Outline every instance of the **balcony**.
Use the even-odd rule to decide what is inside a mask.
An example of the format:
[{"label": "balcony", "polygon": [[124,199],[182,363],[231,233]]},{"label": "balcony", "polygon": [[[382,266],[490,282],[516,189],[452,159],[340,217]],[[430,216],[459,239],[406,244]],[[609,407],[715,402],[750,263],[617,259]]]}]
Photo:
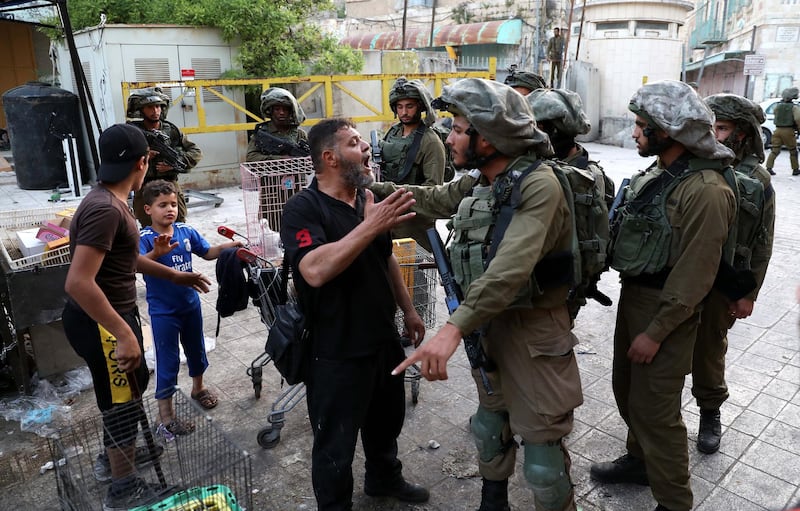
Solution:
[{"label": "balcony", "polygon": [[727,42],[725,26],[724,21],[712,18],[701,22],[699,21],[690,36],[690,44],[693,49],[702,49],[708,46],[713,46]]}]

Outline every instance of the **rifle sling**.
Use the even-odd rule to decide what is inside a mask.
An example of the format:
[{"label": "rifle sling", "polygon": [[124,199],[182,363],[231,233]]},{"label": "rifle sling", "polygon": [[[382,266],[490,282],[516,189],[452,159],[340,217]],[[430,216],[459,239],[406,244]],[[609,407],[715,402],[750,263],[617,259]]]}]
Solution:
[{"label": "rifle sling", "polygon": [[414,138],[408,150],[402,171],[400,173],[397,178],[397,182],[402,182],[409,175],[421,145],[421,140],[426,128],[423,122],[414,130]]}]

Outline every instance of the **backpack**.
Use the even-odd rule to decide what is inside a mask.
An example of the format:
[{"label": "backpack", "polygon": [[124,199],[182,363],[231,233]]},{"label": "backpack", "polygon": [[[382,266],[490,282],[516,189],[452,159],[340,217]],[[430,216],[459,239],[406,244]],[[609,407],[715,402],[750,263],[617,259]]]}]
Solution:
[{"label": "backpack", "polygon": [[[606,306],[611,305],[611,300],[597,290],[596,285],[602,273],[609,269],[606,262],[607,250],[610,239],[608,216],[608,208],[614,197],[614,185],[598,164],[585,170],[555,161],[545,161],[553,170],[561,185],[572,218],[573,230],[573,237],[571,245],[571,257],[572,261],[570,291],[567,302],[571,317],[575,318],[580,308],[591,298]],[[525,177],[540,165],[538,161],[522,172],[512,174],[512,190],[501,198],[500,209],[492,237],[491,257],[507,229],[514,211],[519,205],[521,199],[520,186]]]},{"label": "backpack", "polygon": [[443,182],[446,183],[452,180],[455,176],[455,171],[456,171],[450,149],[446,142],[446,140],[451,130],[444,126],[437,124],[435,124],[430,127],[439,138],[444,146],[446,159],[444,171]]},{"label": "backpack", "polygon": [[[733,246],[733,255],[729,260],[733,267],[737,269],[751,270],[751,261],[752,253],[756,246],[763,242],[768,234],[765,223],[767,219],[764,216],[766,204],[774,194],[771,184],[764,188],[764,183],[752,174],[758,164],[755,157],[746,157],[732,172],[724,174],[729,185],[737,194],[737,209],[735,239],[729,241]],[[735,181],[736,188],[732,187],[731,176]]]},{"label": "backpack", "polygon": [[722,170],[722,175],[736,196],[736,215],[723,248],[722,258],[714,286],[730,300],[735,301],[746,296],[758,286],[751,268],[752,253],[757,244],[763,242],[766,232],[764,213],[766,202],[774,192],[771,185],[765,190],[762,182],[747,172],[747,166],[740,166],[735,169],[729,166]]},{"label": "backpack", "polygon": [[611,306],[611,300],[597,289],[597,284],[604,272],[608,270],[607,257],[610,235],[608,212],[615,196],[613,181],[608,178],[601,167],[593,162],[585,169],[558,162],[549,162],[558,177],[568,203],[573,221],[573,253],[574,277],[568,300],[571,317],[575,318],[580,308],[591,298],[606,306]]}]

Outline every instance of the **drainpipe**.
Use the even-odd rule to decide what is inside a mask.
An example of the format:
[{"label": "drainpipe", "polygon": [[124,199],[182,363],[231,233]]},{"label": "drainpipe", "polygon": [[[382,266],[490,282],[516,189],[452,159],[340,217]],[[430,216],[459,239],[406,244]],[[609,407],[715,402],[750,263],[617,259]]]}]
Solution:
[{"label": "drainpipe", "polygon": [[403,12],[402,23],[402,34],[401,49],[406,51],[406,30],[407,14],[408,0],[404,0]]},{"label": "drainpipe", "polygon": [[[755,77],[749,74],[745,83],[745,87],[744,96],[749,99],[753,99],[755,81]],[[752,30],[750,46],[750,51],[755,55],[755,41],[757,29],[757,25],[753,25]]]},{"label": "drainpipe", "polygon": [[432,0],[432,10],[431,23],[429,41],[429,47],[433,47],[435,24],[437,1],[438,0]]}]

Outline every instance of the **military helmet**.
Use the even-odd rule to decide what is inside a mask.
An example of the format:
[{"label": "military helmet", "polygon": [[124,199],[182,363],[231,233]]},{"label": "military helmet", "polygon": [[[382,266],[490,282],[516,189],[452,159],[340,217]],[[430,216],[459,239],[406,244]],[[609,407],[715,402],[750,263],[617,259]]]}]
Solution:
[{"label": "military helmet", "polygon": [[537,121],[551,121],[558,131],[572,136],[588,133],[591,129],[591,125],[583,109],[580,96],[575,92],[565,89],[541,89],[532,91],[526,98],[532,109]]},{"label": "military helmet", "polygon": [[162,105],[161,118],[162,120],[166,118],[170,102],[170,97],[164,93],[160,87],[149,87],[142,89],[134,90],[128,98],[126,112],[126,116],[131,119],[138,118],[143,118],[142,108],[149,105]]},{"label": "military helmet", "polygon": [[271,110],[273,105],[282,105],[290,109],[291,114],[290,123],[295,126],[299,126],[306,118],[305,114],[295,97],[288,90],[278,87],[271,87],[262,92],[261,97],[260,109],[262,116],[272,118]]},{"label": "military helmet", "polygon": [[790,101],[798,99],[800,92],[797,87],[791,87],[783,90],[781,94],[782,100],[786,102],[790,102]]},{"label": "military helmet", "polygon": [[419,80],[414,79],[410,80],[404,77],[400,77],[394,83],[389,93],[389,102],[391,110],[396,114],[396,103],[402,99],[414,99],[419,101],[421,108],[420,110],[425,112],[424,123],[428,126],[432,125],[436,119],[435,111],[431,106],[432,98],[430,93],[423,83]]},{"label": "military helmet", "polygon": [[434,107],[458,115],[463,115],[475,130],[487,140],[501,153],[507,156],[516,157],[534,150],[540,156],[549,156],[554,153],[547,135],[536,127],[535,117],[525,97],[507,85],[494,81],[476,78],[465,78],[443,88],[442,95],[434,101]]},{"label": "military helmet", "polygon": [[505,79],[503,83],[511,87],[523,87],[533,91],[539,89],[545,89],[547,86],[543,77],[534,73],[525,71],[518,71],[515,69],[511,69],[507,77]]},{"label": "military helmet", "polygon": [[715,115],[717,120],[723,120],[735,122],[738,127],[747,135],[749,144],[749,151],[754,152],[762,160],[764,155],[763,146],[761,142],[761,125],[766,119],[765,114],[761,106],[742,96],[726,93],[721,93],[706,97],[704,101]]},{"label": "military helmet", "polygon": [[709,108],[689,85],[683,82],[672,80],[664,80],[645,84],[635,93],[629,103],[629,110],[646,119],[656,127],[664,131],[671,138],[680,143],[697,157],[716,160],[720,159],[730,161],[734,156],[732,151],[717,141],[713,129],[713,114]]}]

